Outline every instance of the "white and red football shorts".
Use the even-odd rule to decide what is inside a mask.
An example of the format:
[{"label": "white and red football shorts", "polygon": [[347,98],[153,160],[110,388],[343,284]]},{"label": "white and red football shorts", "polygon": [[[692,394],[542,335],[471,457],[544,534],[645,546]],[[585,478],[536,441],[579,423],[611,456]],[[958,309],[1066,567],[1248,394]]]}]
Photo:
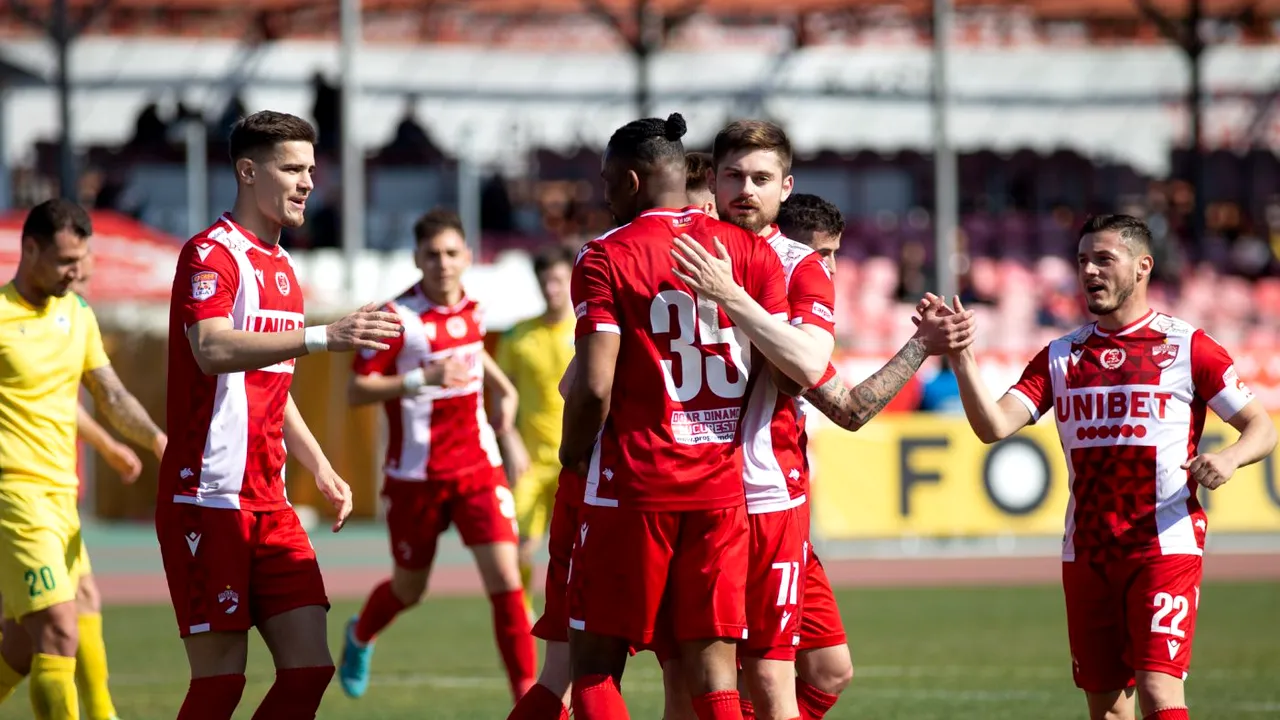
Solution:
[{"label": "white and red football shorts", "polygon": [[329,608],[328,600],[315,552],[293,508],[262,512],[208,508],[182,503],[160,503],[156,517],[157,535],[169,590],[182,637],[205,632],[242,632],[272,617],[294,609],[315,605]]},{"label": "white and red football shorts", "polygon": [[808,535],[808,511],[803,506],[780,511],[748,515],[750,543],[746,601],[749,634],[745,643],[739,646],[739,654],[746,657],[794,661],[799,640],[809,550]]},{"label": "white and red football shorts", "polygon": [[531,629],[534,636],[549,642],[568,642],[568,592],[570,563],[579,526],[579,509],[563,498],[563,493],[556,493],[549,529],[548,544],[549,559],[546,576],[543,614]]},{"label": "white and red football shorts", "polygon": [[392,555],[396,565],[407,570],[416,571],[428,569],[433,561],[439,536],[452,524],[456,527],[464,544],[469,547],[502,542],[516,543],[518,538],[515,516],[514,499],[501,468],[486,468],[478,477],[444,481],[411,481],[386,478],[382,492],[387,508],[386,512]]},{"label": "white and red football shorts", "polygon": [[1189,666],[1198,605],[1203,558],[1197,555],[1181,554],[1147,558],[1112,560],[1096,563],[1080,559],[1063,563],[1063,581],[1075,685],[1088,692],[1110,692],[1135,685],[1135,671],[1154,671],[1185,679]]},{"label": "white and red football shorts", "polygon": [[665,591],[671,638],[677,642],[718,638],[741,640],[746,638],[745,582],[748,566],[748,526],[745,507],[691,511],[645,511],[591,505],[582,507],[569,582],[569,626],[577,630],[626,639],[635,647],[648,647],[658,634]]},{"label": "white and red football shorts", "polygon": [[821,562],[811,546],[810,546],[806,567],[806,574],[802,604],[799,651],[804,651],[847,644],[847,635],[830,581]]}]

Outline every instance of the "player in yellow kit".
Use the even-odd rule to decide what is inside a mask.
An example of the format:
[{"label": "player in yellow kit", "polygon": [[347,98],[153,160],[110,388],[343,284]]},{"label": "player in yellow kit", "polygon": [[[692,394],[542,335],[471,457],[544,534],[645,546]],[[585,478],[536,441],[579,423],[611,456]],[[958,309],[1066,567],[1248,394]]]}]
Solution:
[{"label": "player in yellow kit", "polygon": [[564,246],[553,246],[537,254],[533,260],[534,271],[547,308],[542,315],[518,323],[500,339],[496,361],[515,386],[520,399],[516,421],[516,428],[529,455],[529,470],[513,480],[519,535],[519,558],[524,587],[529,588],[532,571],[532,557],[548,527],[560,470],[558,458],[564,402],[557,387],[574,353],[574,314],[568,290],[576,251]]},{"label": "player in yellow kit", "polygon": [[107,421],[127,439],[162,456],[167,439],[133,396],[126,391],[107,359],[94,312],[71,289],[80,274],[92,231],[88,215],[78,206],[66,200],[50,200],[30,210],[22,229],[21,256],[15,279],[0,289],[0,593],[4,598],[3,638],[0,642],[0,698],[9,695],[25,674],[31,674],[30,697],[37,720],[79,719],[79,701],[75,680],[79,627],[77,589],[83,570],[80,525],[77,507],[76,439],[79,385],[84,382]]}]

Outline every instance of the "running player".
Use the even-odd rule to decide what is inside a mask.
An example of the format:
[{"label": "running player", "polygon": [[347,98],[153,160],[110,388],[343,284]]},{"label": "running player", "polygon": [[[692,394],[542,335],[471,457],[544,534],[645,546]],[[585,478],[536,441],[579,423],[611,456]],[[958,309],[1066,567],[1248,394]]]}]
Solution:
[{"label": "running player", "polygon": [[520,534],[519,554],[522,587],[529,588],[533,567],[533,555],[549,525],[561,469],[558,458],[563,412],[563,399],[557,389],[573,355],[575,321],[569,295],[569,286],[575,251],[563,245],[554,245],[534,255],[533,268],[546,308],[542,315],[518,323],[500,339],[495,360],[517,390],[520,400],[516,417],[516,428],[529,455],[529,470],[518,478],[508,477],[514,484],[515,507]]},{"label": "running player", "polygon": [[[1145,720],[1188,720],[1184,689],[1195,630],[1207,520],[1197,497],[1197,485],[1213,490],[1229,480],[1237,468],[1263,459],[1276,447],[1276,429],[1260,403],[1241,380],[1228,353],[1204,331],[1148,307],[1147,290],[1153,267],[1150,229],[1139,219],[1124,215],[1102,215],[1086,220],[1079,235],[1078,270],[1089,311],[1099,319],[1049,344],[1029,363],[1020,380],[997,402],[989,397],[972,352],[965,351],[952,358],[967,417],[977,436],[986,443],[1001,441],[1052,410],[1069,466],[1071,485],[1062,558],[1068,632],[1075,684],[1085,692],[1091,719],[1133,719],[1135,690]],[[1198,450],[1207,409],[1241,432],[1237,441],[1211,453]],[[930,296],[926,302],[941,306],[945,301]]]},{"label": "running player", "polygon": [[[6,697],[27,673],[31,674],[31,698],[36,718],[78,718],[80,709],[76,684],[78,640],[82,622],[76,601],[84,560],[77,506],[76,437],[79,384],[84,383],[110,424],[130,441],[162,456],[167,440],[134,397],[124,388],[105,354],[95,314],[72,290],[88,251],[92,228],[87,212],[70,201],[52,200],[32,208],[23,225],[20,263],[14,280],[0,290],[0,591],[4,598],[3,640],[0,644],[0,698]],[[91,654],[87,664],[102,660],[102,681],[106,675],[99,624],[85,635]],[[89,710],[98,717],[107,711],[98,700]]]},{"label": "running player", "polygon": [[702,152],[687,152],[686,157],[686,188],[687,204],[700,209],[710,217],[719,219],[716,206],[716,200],[709,184],[714,167],[713,158],[710,153]]},{"label": "running player", "polygon": [[282,228],[302,226],[307,199],[313,188],[315,130],[305,119],[264,110],[242,119],[232,130],[229,146],[238,188],[234,208],[183,246],[178,259],[171,300],[167,416],[173,440],[161,463],[155,525],[171,597],[190,666],[191,682],[178,720],[230,720],[244,690],[249,628],[256,626],[273,657],[277,677],[253,718],[312,718],[334,673],[325,631],[328,600],[313,547],[284,493],[286,446],[313,476],[318,489],[335,510],[334,533],[341,529],[352,509],[351,490],[333,469],[289,394],[296,358],[313,352],[384,348],[404,331],[396,316],[366,308],[326,325],[305,326],[303,295],[287,252],[278,245]]},{"label": "running player", "polygon": [[[472,260],[458,215],[440,209],[426,214],[415,226],[416,261],[423,278],[386,307],[403,321],[408,332],[385,350],[358,355],[349,394],[353,404],[384,402],[390,428],[383,487],[393,561],[392,577],[375,588],[359,614],[347,624],[340,673],[341,686],[351,698],[366,693],[375,638],[400,612],[418,603],[424,595],[439,536],[452,523],[473,554],[491,604],[496,641],[516,700],[535,682],[537,654],[520,580],[514,501],[502,466],[503,457],[510,459],[525,452],[514,426],[518,395],[509,380],[483,348],[485,331],[483,308],[463,291],[462,276]],[[423,386],[423,366],[444,359],[462,366],[462,384],[445,388]],[[495,399],[492,427],[484,408],[483,390],[487,388]]]},{"label": "running player", "polygon": [[[806,391],[801,397],[840,427],[857,432],[890,402],[929,356],[962,350],[974,340],[972,312],[959,315],[923,314],[916,332],[890,361],[856,387],[848,385],[832,367],[820,386]],[[811,547],[807,563],[796,664],[796,696],[802,720],[818,720],[826,715],[853,677],[853,670],[847,637],[831,585],[816,552]],[[839,250],[845,222],[837,207],[815,195],[794,193],[782,204],[776,223],[784,235],[813,249],[835,274],[835,254]],[[808,446],[803,413],[800,428],[802,448]]]}]

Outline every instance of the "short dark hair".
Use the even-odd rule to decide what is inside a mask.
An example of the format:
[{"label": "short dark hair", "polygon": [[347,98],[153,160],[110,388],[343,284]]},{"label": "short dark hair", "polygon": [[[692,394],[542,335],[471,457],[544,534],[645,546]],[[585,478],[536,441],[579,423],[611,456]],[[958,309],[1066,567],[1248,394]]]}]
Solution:
[{"label": "short dark hair", "polygon": [[532,261],[535,275],[540,275],[551,268],[561,264],[573,267],[577,252],[573,247],[557,243],[543,248],[534,255]]},{"label": "short dark hair", "polygon": [[465,237],[465,231],[460,216],[454,211],[444,208],[437,208],[428,212],[416,221],[413,227],[415,242],[419,244],[430,240],[446,230],[452,229]]},{"label": "short dark hair", "polygon": [[665,120],[658,118],[649,118],[634,120],[616,130],[610,138],[607,148],[611,155],[629,160],[641,166],[652,167],[669,162],[685,163],[685,151],[681,139],[687,131],[687,126],[681,114],[673,113]]},{"label": "short dark hair", "polygon": [[789,236],[798,236],[805,233],[823,233],[839,236],[844,235],[845,221],[839,209],[831,203],[816,195],[803,193],[797,193],[790,196],[781,206],[776,222],[783,234]]},{"label": "short dark hair", "polygon": [[32,208],[27,214],[22,229],[22,239],[31,238],[42,249],[53,245],[55,236],[60,232],[69,230],[82,239],[90,237],[93,231],[90,216],[80,205],[69,200],[57,198],[46,201]]},{"label": "short dark hair", "polygon": [[1112,231],[1116,232],[1129,249],[1135,253],[1150,254],[1152,245],[1152,232],[1145,222],[1134,216],[1122,214],[1104,214],[1091,216],[1086,219],[1081,228],[1078,239],[1082,239],[1087,235]]},{"label": "short dark hair", "polygon": [[690,193],[708,189],[708,175],[714,167],[712,154],[704,152],[687,152],[686,157],[686,191]]},{"label": "short dark hair", "polygon": [[789,173],[793,159],[793,153],[790,141],[784,130],[776,123],[760,120],[740,120],[731,123],[719,132],[714,139],[712,153],[716,168],[731,153],[745,150],[752,151],[759,150],[776,152],[782,163],[784,174]]},{"label": "short dark hair", "polygon": [[271,148],[280,143],[292,141],[304,141],[314,145],[317,141],[316,129],[307,121],[294,115],[268,110],[263,110],[240,119],[234,126],[229,137],[230,157],[233,162]]}]

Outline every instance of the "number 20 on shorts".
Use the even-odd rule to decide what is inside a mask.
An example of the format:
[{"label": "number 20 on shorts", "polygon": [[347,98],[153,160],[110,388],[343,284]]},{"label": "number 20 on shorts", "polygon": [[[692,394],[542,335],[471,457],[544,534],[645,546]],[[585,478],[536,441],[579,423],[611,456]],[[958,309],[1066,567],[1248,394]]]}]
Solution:
[{"label": "number 20 on shorts", "polygon": [[24,578],[27,583],[30,597],[36,597],[41,595],[46,591],[53,591],[56,587],[56,581],[50,567],[48,566],[43,566],[36,570],[27,569],[24,574]]}]

